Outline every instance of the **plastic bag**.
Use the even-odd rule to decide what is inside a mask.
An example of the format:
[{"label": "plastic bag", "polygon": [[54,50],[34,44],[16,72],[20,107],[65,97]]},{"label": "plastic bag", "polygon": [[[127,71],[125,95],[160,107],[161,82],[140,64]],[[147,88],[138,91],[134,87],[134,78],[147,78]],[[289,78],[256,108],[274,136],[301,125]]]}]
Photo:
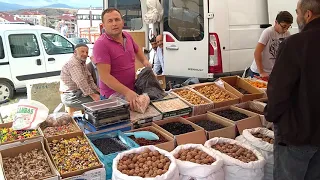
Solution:
[{"label": "plastic bag", "polygon": [[150,67],[145,67],[147,68],[142,69],[140,73],[138,75],[137,79],[135,83],[135,87],[136,93],[140,94],[140,95],[144,93],[148,94],[150,100],[158,100],[163,99],[166,95],[166,94],[159,83],[154,73]]},{"label": "plastic bag", "polygon": [[212,157],[216,160],[213,164],[209,165],[203,165],[190,162],[186,161],[183,161],[176,159],[176,162],[178,166],[180,174],[180,180],[187,180],[191,179],[198,180],[219,180],[224,179],[223,162],[222,158],[215,154],[210,150],[202,145],[198,144],[188,144],[184,145],[181,145],[175,148],[171,153],[173,155],[177,154],[177,153],[183,149],[188,149],[193,148],[201,150],[206,153]]},{"label": "plastic bag", "polygon": [[[112,180],[160,180],[179,180],[179,170],[176,163],[175,158],[168,152],[158,148],[154,146],[142,146],[144,147],[137,148],[120,153],[117,156],[113,161],[113,167]],[[125,156],[135,153],[139,153],[145,151],[146,149],[150,149],[152,151],[156,150],[161,154],[169,158],[171,162],[168,171],[164,174],[160,176],[158,176],[154,178],[144,178],[136,176],[129,176],[120,172],[117,168],[118,162]]]},{"label": "plastic bag", "polygon": [[265,180],[273,180],[273,168],[274,162],[273,149],[274,145],[264,141],[262,141],[262,139],[254,137],[252,134],[259,133],[274,139],[274,132],[269,130],[265,128],[254,128],[252,129],[248,129],[244,130],[242,135],[237,137],[236,140],[254,147],[261,153],[266,160],[264,179]]},{"label": "plastic bag", "polygon": [[[253,148],[253,147],[232,139],[224,138],[214,138],[209,140],[205,143],[205,147],[210,148],[214,153],[218,155],[224,160],[224,164],[225,180],[262,180],[264,176],[264,167],[266,163],[265,159],[264,158],[260,152]],[[243,147],[249,150],[250,150],[257,156],[258,160],[253,162],[245,163],[237,159],[235,159],[217,150],[211,148],[211,146],[216,144],[218,143],[226,143],[235,144]]]},{"label": "plastic bag", "polygon": [[146,1],[147,9],[147,13],[145,14],[143,19],[146,24],[153,24],[157,22],[160,22],[162,18],[164,12],[161,3],[157,0],[148,0]]},{"label": "plastic bag", "polygon": [[48,116],[45,122],[46,124],[46,126],[52,127],[61,126],[65,125],[71,122],[72,121],[72,117],[67,113],[63,112],[59,112],[63,105],[64,104],[60,103],[53,112],[53,113]]},{"label": "plastic bag", "polygon": [[150,99],[148,95],[146,94],[142,94],[141,96],[140,94],[136,100],[136,106],[133,108],[135,108],[134,111],[144,114],[145,113],[147,109],[149,104],[150,104]]},{"label": "plastic bag", "polygon": [[39,102],[33,100],[21,99],[18,103],[17,111],[14,118],[13,124],[12,126],[13,130],[28,130],[37,129],[41,123],[45,121],[48,115],[49,111],[49,110],[46,106]]}]

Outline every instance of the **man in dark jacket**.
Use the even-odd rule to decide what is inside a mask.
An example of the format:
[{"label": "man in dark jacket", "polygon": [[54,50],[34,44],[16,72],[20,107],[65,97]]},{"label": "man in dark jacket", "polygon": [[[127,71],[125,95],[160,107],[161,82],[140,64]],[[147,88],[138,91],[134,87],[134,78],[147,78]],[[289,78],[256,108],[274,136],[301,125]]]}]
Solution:
[{"label": "man in dark jacket", "polygon": [[275,133],[274,156],[274,180],[313,180],[320,179],[320,109],[319,105],[320,101],[320,84],[319,80],[320,54],[320,0],[299,0],[297,7],[297,22],[299,26],[300,32],[288,38],[280,45],[275,65],[270,76],[267,93],[269,98],[265,113],[267,120],[274,123]]}]

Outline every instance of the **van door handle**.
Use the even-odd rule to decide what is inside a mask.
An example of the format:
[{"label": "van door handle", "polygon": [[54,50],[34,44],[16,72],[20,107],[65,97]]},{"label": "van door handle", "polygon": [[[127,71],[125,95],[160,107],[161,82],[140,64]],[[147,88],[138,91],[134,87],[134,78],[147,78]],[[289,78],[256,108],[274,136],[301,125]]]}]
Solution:
[{"label": "van door handle", "polygon": [[180,48],[175,45],[171,45],[165,48],[168,50],[180,50],[178,49]]},{"label": "van door handle", "polygon": [[37,59],[36,62],[36,63],[38,66],[42,65],[41,59]]},{"label": "van door handle", "polygon": [[48,61],[55,61],[55,59],[53,58],[49,58]]}]

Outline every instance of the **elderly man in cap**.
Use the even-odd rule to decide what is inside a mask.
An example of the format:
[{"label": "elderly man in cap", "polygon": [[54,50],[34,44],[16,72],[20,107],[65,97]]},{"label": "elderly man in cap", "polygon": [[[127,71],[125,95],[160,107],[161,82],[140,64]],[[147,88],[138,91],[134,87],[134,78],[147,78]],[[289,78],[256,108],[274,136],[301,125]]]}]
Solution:
[{"label": "elderly man in cap", "polygon": [[99,89],[95,83],[90,72],[89,71],[86,66],[86,60],[88,56],[88,46],[85,44],[77,44],[75,48],[74,54],[67,63],[63,66],[60,77],[61,77],[60,86],[61,98],[62,102],[66,107],[68,113],[72,116],[74,112],[78,110],[82,110],[82,104],[85,103],[100,100]]}]

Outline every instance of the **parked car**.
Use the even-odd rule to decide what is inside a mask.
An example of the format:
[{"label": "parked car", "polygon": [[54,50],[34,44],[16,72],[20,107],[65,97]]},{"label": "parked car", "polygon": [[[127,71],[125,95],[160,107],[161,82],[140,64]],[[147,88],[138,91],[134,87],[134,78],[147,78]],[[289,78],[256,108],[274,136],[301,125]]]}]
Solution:
[{"label": "parked car", "polygon": [[51,79],[55,79],[59,77],[62,66],[70,59],[73,54],[75,45],[55,30],[47,27],[24,24],[0,24],[0,102],[4,102],[13,97],[14,92],[20,90],[25,90],[27,83],[32,82],[38,79],[42,80]]},{"label": "parked car", "polygon": [[68,38],[71,42],[75,44],[75,45],[78,44],[82,43],[87,44],[87,45],[89,48],[89,54],[88,52],[89,57],[92,55],[93,47],[94,46],[93,43],[92,44],[88,38]]}]

